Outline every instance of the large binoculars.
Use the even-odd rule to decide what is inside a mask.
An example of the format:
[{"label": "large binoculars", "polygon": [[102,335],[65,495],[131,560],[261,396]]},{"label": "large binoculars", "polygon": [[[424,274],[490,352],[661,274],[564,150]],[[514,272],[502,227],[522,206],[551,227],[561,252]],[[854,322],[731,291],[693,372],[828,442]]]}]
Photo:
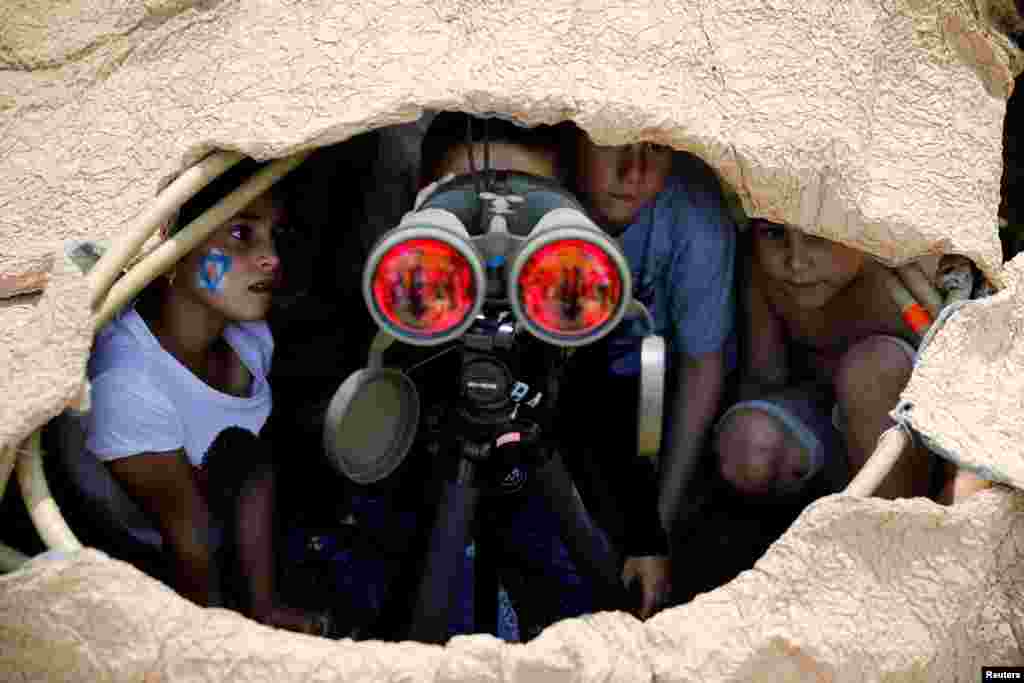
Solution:
[{"label": "large binoculars", "polygon": [[372,248],[363,273],[363,292],[369,311],[380,328],[402,342],[418,345],[441,344],[461,336],[473,323],[486,302],[506,305],[525,329],[543,341],[560,346],[577,346],[595,342],[617,326],[632,299],[630,269],[621,248],[590,219],[576,200],[557,183],[524,173],[494,171],[461,176],[443,183]]},{"label": "large binoculars", "polygon": [[[363,293],[369,311],[381,330],[371,347],[368,367],[351,374],[336,391],[325,414],[324,447],[331,463],[354,483],[367,484],[386,478],[397,468],[414,442],[419,423],[420,405],[417,387],[403,371],[383,366],[383,351],[394,340],[424,347],[457,340],[490,310],[511,311],[516,323],[544,342],[563,347],[577,347],[597,341],[618,325],[630,307],[644,308],[633,301],[629,265],[619,246],[590,219],[574,197],[555,182],[519,172],[487,171],[439,182],[395,228],[384,234],[368,254],[363,276]],[[638,446],[641,454],[653,458],[660,444],[664,366],[664,341],[650,333],[642,343]]]}]

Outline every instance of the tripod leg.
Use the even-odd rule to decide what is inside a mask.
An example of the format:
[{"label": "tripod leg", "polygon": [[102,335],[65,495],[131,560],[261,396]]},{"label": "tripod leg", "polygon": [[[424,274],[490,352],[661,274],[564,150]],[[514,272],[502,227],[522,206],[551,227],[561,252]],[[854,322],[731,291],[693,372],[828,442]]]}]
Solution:
[{"label": "tripod leg", "polygon": [[498,568],[492,544],[496,542],[495,536],[486,529],[482,529],[475,536],[475,551],[473,563],[473,576],[474,594],[473,598],[475,631],[498,636]]},{"label": "tripod leg", "polygon": [[559,453],[555,451],[545,464],[535,470],[535,481],[539,491],[558,519],[560,535],[579,573],[593,581],[598,598],[597,610],[631,610],[633,606],[621,581],[621,562],[615,550],[604,540],[577,494]]},{"label": "tripod leg", "polygon": [[419,585],[408,637],[413,640],[430,643],[442,643],[446,640],[453,607],[465,579],[463,575],[464,555],[480,492],[473,482],[474,466],[470,461],[461,460],[456,482],[445,482],[438,504],[422,575]]}]

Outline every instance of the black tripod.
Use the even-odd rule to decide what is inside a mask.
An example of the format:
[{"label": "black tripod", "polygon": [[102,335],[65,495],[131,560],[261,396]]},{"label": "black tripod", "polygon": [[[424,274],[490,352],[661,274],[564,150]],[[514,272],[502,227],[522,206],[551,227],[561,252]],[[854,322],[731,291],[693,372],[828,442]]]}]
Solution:
[{"label": "black tripod", "polygon": [[[390,350],[387,373],[382,370],[389,337],[371,348],[370,368],[349,377],[332,400],[329,414],[338,400],[339,414],[326,419],[324,434],[334,467],[355,482],[403,497],[403,504],[422,499],[433,519],[411,536],[396,534],[389,553],[395,558],[424,557],[419,567],[406,561],[389,581],[394,590],[371,630],[385,638],[397,637],[437,643],[444,642],[465,583],[465,553],[471,537],[475,543],[473,630],[497,632],[498,568],[506,566],[501,555],[518,556],[533,565],[532,549],[498,545],[498,531],[510,517],[512,526],[534,536],[534,529],[519,525],[530,518],[517,517],[511,495],[528,508],[541,503],[545,517],[537,537],[561,542],[578,575],[584,579],[594,610],[629,610],[638,604],[620,582],[621,560],[596,527],[575,488],[551,433],[557,417],[560,387],[569,354],[564,349],[518,333],[512,317],[502,306],[486,307],[460,339],[440,347],[400,345]],[[345,421],[354,396],[369,402],[369,409],[408,411],[415,437],[402,445],[383,437],[367,448],[364,437],[335,441],[353,423],[357,434],[365,425]],[[545,599],[529,612],[549,612],[536,625],[554,617],[546,600],[561,597],[529,589],[530,603],[539,594]],[[386,402],[378,407],[372,394],[359,395],[361,385],[380,380]],[[509,493],[508,474],[524,474],[525,490]],[[391,435],[394,425],[383,425],[381,434]],[[403,399],[388,399],[389,391],[398,392]],[[530,589],[547,582],[533,581]]]},{"label": "black tripod", "polygon": [[[526,495],[538,495],[557,519],[559,537],[565,545],[578,572],[589,580],[594,587],[597,599],[596,610],[629,610],[635,605],[620,581],[621,560],[601,536],[579,497],[557,449],[542,444],[538,426],[512,421],[483,426],[478,422],[458,430],[462,434],[475,434],[475,440],[458,439],[456,475],[442,483],[422,573],[417,589],[408,638],[423,642],[440,643],[445,641],[458,588],[464,582],[462,557],[481,505],[504,503],[501,497],[487,497],[486,492],[498,474],[517,467],[528,472]],[[474,619],[477,631],[496,633],[498,569],[492,544],[498,542],[485,528],[475,534],[474,597]]]}]

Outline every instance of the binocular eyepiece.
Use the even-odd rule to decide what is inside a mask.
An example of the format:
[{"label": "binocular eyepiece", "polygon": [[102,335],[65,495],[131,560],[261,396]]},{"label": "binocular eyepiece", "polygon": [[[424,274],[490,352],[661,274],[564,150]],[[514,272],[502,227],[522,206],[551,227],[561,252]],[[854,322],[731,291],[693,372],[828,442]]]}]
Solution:
[{"label": "binocular eyepiece", "polygon": [[470,327],[486,303],[505,305],[528,331],[541,340],[559,346],[577,346],[595,342],[613,329],[621,320],[632,297],[629,265],[617,244],[589,219],[575,199],[556,183],[527,174],[512,172],[492,172],[486,191],[478,191],[473,176],[461,176],[441,185],[418,209],[408,214],[372,248],[364,269],[363,293],[370,312],[379,327],[403,342],[418,345],[438,345],[462,336]]}]

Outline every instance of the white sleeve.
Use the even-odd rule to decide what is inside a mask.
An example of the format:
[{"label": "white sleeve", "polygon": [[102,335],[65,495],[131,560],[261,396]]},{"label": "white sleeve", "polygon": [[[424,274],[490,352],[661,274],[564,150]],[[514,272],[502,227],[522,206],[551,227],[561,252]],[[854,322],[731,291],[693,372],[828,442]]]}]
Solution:
[{"label": "white sleeve", "polygon": [[117,369],[105,372],[93,380],[91,394],[91,409],[88,415],[86,447],[101,460],[107,461],[146,452],[167,452],[185,447],[184,426],[172,402],[143,375],[134,370]]}]

